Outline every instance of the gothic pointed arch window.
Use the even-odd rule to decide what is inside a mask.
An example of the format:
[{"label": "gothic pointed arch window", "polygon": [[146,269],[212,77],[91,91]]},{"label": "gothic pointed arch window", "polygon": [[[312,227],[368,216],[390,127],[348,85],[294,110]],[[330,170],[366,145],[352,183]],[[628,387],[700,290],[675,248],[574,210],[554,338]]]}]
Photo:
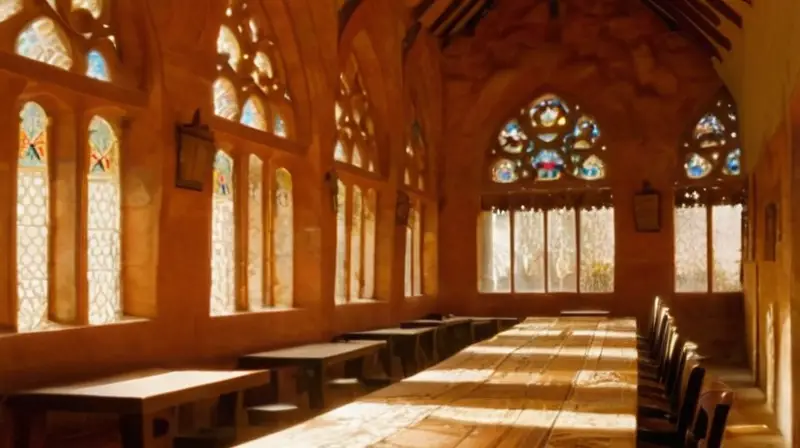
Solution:
[{"label": "gothic pointed arch window", "polygon": [[67,71],[74,72],[99,81],[108,82],[130,78],[122,70],[122,61],[118,50],[116,22],[112,19],[111,0],[49,0],[38,7],[34,7],[34,2],[26,2],[22,0],[10,0],[0,5],[0,23],[16,21],[25,22],[18,31],[14,51],[20,56]]},{"label": "gothic pointed arch window", "polygon": [[485,161],[485,193],[482,198],[483,211],[479,219],[479,291],[486,293],[611,293],[614,286],[614,215],[606,162],[606,146],[603,141],[600,124],[577,104],[571,104],[554,94],[545,94],[524,106],[505,121],[490,144]]},{"label": "gothic pointed arch window", "polygon": [[722,91],[708,109],[692,123],[679,150],[675,196],[675,291],[681,293],[721,293],[741,291],[741,272],[745,186],[742,174],[742,152],[739,142],[737,113],[735,104],[729,93]]},{"label": "gothic pointed arch window", "polygon": [[410,127],[407,142],[404,153],[403,174],[403,187],[408,191],[411,204],[408,223],[406,229],[404,291],[406,297],[418,297],[423,295],[422,272],[423,248],[423,241],[422,236],[424,219],[425,203],[424,199],[426,184],[426,149],[422,127],[415,118]]},{"label": "gothic pointed arch window", "polygon": [[374,298],[375,278],[376,218],[377,192],[371,186],[378,164],[374,125],[371,113],[371,104],[360,73],[355,57],[351,57],[340,76],[338,97],[335,103],[334,116],[338,132],[333,155],[335,161],[346,166],[338,185],[337,236],[337,251],[334,302],[338,304]]},{"label": "gothic pointed arch window", "polygon": [[217,37],[216,48],[218,55],[217,67],[218,77],[212,88],[215,115],[231,121],[237,121],[246,126],[282,137],[290,136],[292,99],[287,87],[285,71],[271,26],[258,1],[229,0]]}]

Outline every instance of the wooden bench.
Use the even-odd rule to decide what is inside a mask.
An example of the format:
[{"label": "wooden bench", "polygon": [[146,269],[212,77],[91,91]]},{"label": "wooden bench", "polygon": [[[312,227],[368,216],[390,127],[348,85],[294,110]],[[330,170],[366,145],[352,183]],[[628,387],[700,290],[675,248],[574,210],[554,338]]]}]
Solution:
[{"label": "wooden bench", "polygon": [[472,322],[470,318],[456,317],[450,317],[439,319],[420,319],[402,322],[400,328],[428,328],[432,327],[436,329],[437,351],[437,359],[434,361],[439,361],[452,355],[468,345],[472,344]]},{"label": "wooden bench", "polygon": [[385,341],[387,345],[383,358],[383,362],[388,375],[394,377],[392,366],[394,356],[399,356],[404,377],[409,376],[420,370],[426,359],[435,360],[435,331],[433,327],[422,327],[420,328],[389,328],[346,333],[339,337],[344,340],[374,340]]},{"label": "wooden bench", "polygon": [[[158,435],[154,427],[155,415],[163,411],[199,401],[218,398],[217,425],[235,428],[242,426],[239,412],[242,391],[268,383],[270,379],[269,372],[261,370],[255,371],[217,371],[184,370],[180,371],[148,371],[63,386],[45,388],[19,392],[10,396],[8,402],[17,419],[15,427],[15,447],[42,447],[43,440],[33,439],[44,431],[44,419],[48,411],[116,414],[120,416],[119,428],[123,447],[152,447]],[[166,437],[174,437],[175,427],[159,430]]]},{"label": "wooden bench", "polygon": [[309,399],[309,404],[312,409],[320,409],[325,408],[324,391],[326,369],[330,366],[345,363],[345,376],[363,378],[364,361],[366,357],[373,356],[386,346],[386,341],[349,341],[312,344],[245,355],[239,358],[239,367],[246,369],[265,369],[285,367],[296,367],[300,370],[302,382],[308,387]]}]

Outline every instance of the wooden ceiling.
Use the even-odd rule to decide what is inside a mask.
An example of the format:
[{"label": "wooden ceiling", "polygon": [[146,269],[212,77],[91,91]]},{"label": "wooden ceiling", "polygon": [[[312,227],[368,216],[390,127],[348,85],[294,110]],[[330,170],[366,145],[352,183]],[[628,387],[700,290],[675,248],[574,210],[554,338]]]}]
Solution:
[{"label": "wooden ceiling", "polygon": [[732,48],[732,36],[740,32],[743,25],[741,9],[752,7],[752,0],[641,0],[649,7],[673,29],[680,30],[686,33],[702,47],[709,55],[721,61]]}]

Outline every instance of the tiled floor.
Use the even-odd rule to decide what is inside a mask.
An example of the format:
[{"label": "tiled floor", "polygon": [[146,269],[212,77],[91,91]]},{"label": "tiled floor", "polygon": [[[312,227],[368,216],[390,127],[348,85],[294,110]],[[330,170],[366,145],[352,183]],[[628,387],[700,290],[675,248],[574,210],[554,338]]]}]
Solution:
[{"label": "tiled floor", "polygon": [[731,386],[735,392],[733,409],[729,416],[728,427],[723,445],[726,448],[784,448],[789,446],[775,428],[774,414],[767,408],[765,395],[761,389],[756,386],[752,375],[748,369],[734,368],[709,368],[709,374]]}]

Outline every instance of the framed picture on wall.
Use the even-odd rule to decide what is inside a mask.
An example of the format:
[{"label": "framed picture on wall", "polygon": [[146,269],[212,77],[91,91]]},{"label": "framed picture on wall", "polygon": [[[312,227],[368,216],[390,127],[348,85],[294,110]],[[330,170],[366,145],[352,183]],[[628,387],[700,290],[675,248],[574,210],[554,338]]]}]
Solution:
[{"label": "framed picture on wall", "polygon": [[633,208],[636,232],[659,232],[661,229],[661,211],[660,204],[661,200],[660,193],[654,190],[648,182],[644,182],[642,190],[634,195],[633,204]]}]

